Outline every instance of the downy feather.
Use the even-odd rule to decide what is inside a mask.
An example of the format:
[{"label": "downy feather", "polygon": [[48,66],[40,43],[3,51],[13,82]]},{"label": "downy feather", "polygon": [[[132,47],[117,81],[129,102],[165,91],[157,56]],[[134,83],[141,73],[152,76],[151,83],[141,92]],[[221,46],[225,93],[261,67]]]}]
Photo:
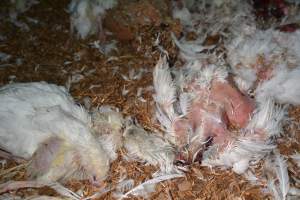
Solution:
[{"label": "downy feather", "polygon": [[146,132],[143,128],[131,125],[131,126],[127,127],[124,133],[124,146],[128,152],[129,156],[143,160],[150,164],[159,166],[162,173],[167,173],[167,174],[171,173],[175,171],[175,166],[174,168],[173,162],[175,158],[175,151],[173,147],[166,141],[165,141],[157,135]]},{"label": "downy feather", "polygon": [[287,113],[285,107],[278,105],[275,104],[274,100],[270,99],[272,98],[266,98],[268,99],[264,99],[264,101],[258,102],[258,105],[255,111],[253,116],[250,121],[247,127],[247,128],[251,133],[251,130],[255,131],[256,130],[263,130],[269,137],[274,136],[279,136],[280,133],[282,133],[282,124],[285,119],[286,119]]},{"label": "downy feather", "polygon": [[153,81],[155,92],[154,99],[155,101],[163,112],[160,112],[160,115],[164,115],[166,114],[170,121],[173,121],[176,116],[173,105],[176,99],[176,88],[174,83],[172,79],[168,64],[166,60],[166,57],[162,57],[158,62],[155,67],[153,74]]},{"label": "downy feather", "polygon": [[270,97],[275,99],[278,103],[287,104],[299,105],[300,103],[300,86],[298,83],[300,79],[300,67],[290,70],[285,66],[282,66],[274,71],[273,73],[273,77],[269,80],[264,81],[257,89],[256,91],[257,99],[262,99],[262,101],[265,99]]},{"label": "downy feather", "polygon": [[289,189],[290,185],[289,180],[288,170],[287,167],[286,160],[282,159],[284,158],[278,154],[275,154],[275,169],[277,177],[279,181],[279,186],[281,194],[282,199],[286,199]]}]

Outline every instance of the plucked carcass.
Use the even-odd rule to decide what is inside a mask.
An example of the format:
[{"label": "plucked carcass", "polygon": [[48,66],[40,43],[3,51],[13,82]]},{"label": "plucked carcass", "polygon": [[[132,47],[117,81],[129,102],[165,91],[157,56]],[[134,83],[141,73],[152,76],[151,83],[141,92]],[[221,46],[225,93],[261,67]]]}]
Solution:
[{"label": "plucked carcass", "polygon": [[72,179],[89,179],[93,184],[105,178],[109,169],[109,157],[102,147],[92,134],[92,125],[91,118],[87,111],[82,107],[76,104],[65,88],[52,84],[48,84],[44,82],[35,82],[33,83],[17,83],[4,86],[0,88],[0,147],[3,151],[8,152],[13,156],[23,158],[30,161],[27,168],[28,176],[35,180],[51,182],[54,181],[62,181]]},{"label": "plucked carcass", "polygon": [[[169,69],[166,59],[162,58],[157,64],[154,71],[154,84],[155,92],[154,99],[156,102],[156,117],[162,127],[166,132],[166,136],[181,152],[177,158],[187,163],[197,161],[201,161],[203,165],[232,167],[235,172],[240,173],[244,173],[248,168],[251,163],[258,161],[276,148],[274,138],[279,136],[282,132],[283,123],[287,117],[286,107],[276,104],[280,98],[287,94],[288,90],[283,90],[282,95],[274,96],[271,92],[274,87],[284,87],[276,82],[273,87],[269,88],[260,93],[261,85],[257,90],[258,94],[253,99],[246,93],[241,92],[235,85],[232,75],[227,67],[218,63],[212,64],[204,60],[193,61],[178,69]],[[298,74],[294,72],[289,79],[283,81],[287,84],[296,80]],[[294,91],[295,98],[289,97],[290,101],[286,101],[283,103],[293,103],[292,98],[296,102],[299,92]],[[267,84],[270,80],[265,80],[262,84]],[[263,98],[260,94],[264,94]]]},{"label": "plucked carcass", "polygon": [[242,94],[230,81],[228,73],[225,67],[218,67],[212,64],[206,64],[196,61],[188,64],[181,69],[172,71],[175,77],[173,81],[166,59],[161,59],[156,66],[154,73],[154,85],[156,93],[154,97],[157,105],[157,118],[160,123],[169,134],[171,140],[181,149],[189,149],[188,159],[193,161],[201,159],[198,154],[203,151],[203,147],[205,143],[217,143],[221,144],[229,138],[230,138],[229,125],[237,126],[242,128],[246,126],[254,109],[254,103],[249,97]]}]

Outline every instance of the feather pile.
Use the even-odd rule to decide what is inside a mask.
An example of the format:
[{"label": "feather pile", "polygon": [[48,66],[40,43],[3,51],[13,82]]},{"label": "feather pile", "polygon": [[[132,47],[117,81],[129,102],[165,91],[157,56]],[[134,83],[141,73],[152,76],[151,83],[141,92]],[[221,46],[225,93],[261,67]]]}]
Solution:
[{"label": "feather pile", "polygon": [[72,0],[70,4],[69,5],[68,10],[70,14],[70,25],[71,33],[77,32],[77,36],[80,38],[84,39],[89,36],[95,34],[99,34],[100,39],[104,39],[100,37],[104,37],[104,32],[102,24],[103,17],[105,16],[106,10],[113,8],[117,4],[117,0]]}]

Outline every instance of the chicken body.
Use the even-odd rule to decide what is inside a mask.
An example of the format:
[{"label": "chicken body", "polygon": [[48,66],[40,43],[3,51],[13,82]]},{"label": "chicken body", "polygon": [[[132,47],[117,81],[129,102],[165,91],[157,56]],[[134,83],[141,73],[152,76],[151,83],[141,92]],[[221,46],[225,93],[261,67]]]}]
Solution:
[{"label": "chicken body", "polygon": [[[157,64],[154,74],[154,82],[156,93],[155,97],[157,105],[157,117],[159,121],[173,137],[173,142],[180,148],[188,148],[194,160],[197,154],[205,143],[212,140],[214,144],[226,144],[227,138],[230,138],[230,133],[228,130],[229,125],[233,125],[242,128],[246,126],[254,109],[254,103],[246,96],[241,93],[228,79],[228,74],[226,68],[213,65],[203,65],[199,62],[193,62],[188,64],[181,70],[173,72],[175,75],[175,80],[173,81],[166,62],[162,60]],[[179,98],[176,97],[176,90]],[[164,90],[169,92],[162,92]]]},{"label": "chicken body", "polygon": [[16,156],[31,160],[29,168],[30,176],[34,178],[49,181],[65,180],[70,178],[81,179],[90,179],[94,181],[104,178],[109,168],[108,158],[105,152],[90,132],[91,124],[90,118],[87,112],[81,107],[75,104],[72,98],[67,92],[65,88],[43,82],[38,82],[34,83],[21,83],[6,85],[0,89],[0,148]]}]

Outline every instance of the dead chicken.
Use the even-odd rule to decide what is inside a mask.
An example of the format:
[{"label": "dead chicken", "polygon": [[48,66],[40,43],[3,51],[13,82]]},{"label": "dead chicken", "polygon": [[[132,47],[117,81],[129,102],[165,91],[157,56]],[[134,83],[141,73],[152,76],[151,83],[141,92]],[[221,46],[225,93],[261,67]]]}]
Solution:
[{"label": "dead chicken", "polygon": [[28,173],[31,179],[50,182],[55,181],[63,181],[71,179],[89,179],[93,184],[105,178],[109,169],[109,159],[106,153],[102,147],[91,133],[91,119],[89,115],[83,107],[76,105],[73,99],[68,93],[65,88],[56,85],[43,82],[35,82],[33,83],[19,83],[6,85],[0,88],[0,148],[5,151],[10,153],[14,156],[20,157],[29,160]]},{"label": "dead chicken", "polygon": [[165,59],[161,59],[156,66],[154,72],[154,82],[155,94],[154,98],[156,102],[157,111],[156,115],[158,120],[176,145],[181,149],[186,149],[190,152],[187,159],[193,161],[201,159],[196,155],[203,150],[204,143],[222,143],[232,136],[228,129],[229,125],[233,125],[242,128],[246,126],[254,109],[254,105],[251,99],[239,92],[230,81],[228,73],[225,67],[218,67],[212,64],[208,65],[197,61],[187,64],[183,69],[171,72],[175,75],[175,80],[172,79],[170,71]]},{"label": "dead chicken", "polygon": [[[198,61],[191,62],[179,70],[175,69],[171,72],[165,59],[161,59],[156,66],[154,72],[154,82],[155,94],[154,98],[156,102],[157,111],[156,115],[159,122],[166,131],[168,136],[183,154],[180,158],[188,163],[196,161],[201,161],[203,165],[210,166],[219,166],[232,167],[236,173],[244,173],[248,168],[251,162],[256,162],[275,149],[273,138],[279,136],[282,131],[282,124],[286,118],[286,108],[281,106],[276,105],[272,95],[262,99],[256,98],[256,102],[240,92],[230,80],[230,76],[224,66],[218,66]],[[230,128],[231,124],[235,126],[235,129]],[[170,73],[174,73],[174,80]]]},{"label": "dead chicken", "polygon": [[76,30],[78,38],[84,39],[88,36],[94,34],[99,34],[99,41],[105,41],[105,35],[102,23],[103,17],[105,16],[106,10],[113,8],[117,4],[117,0],[72,0],[68,7],[70,14],[70,28],[72,35]]}]

